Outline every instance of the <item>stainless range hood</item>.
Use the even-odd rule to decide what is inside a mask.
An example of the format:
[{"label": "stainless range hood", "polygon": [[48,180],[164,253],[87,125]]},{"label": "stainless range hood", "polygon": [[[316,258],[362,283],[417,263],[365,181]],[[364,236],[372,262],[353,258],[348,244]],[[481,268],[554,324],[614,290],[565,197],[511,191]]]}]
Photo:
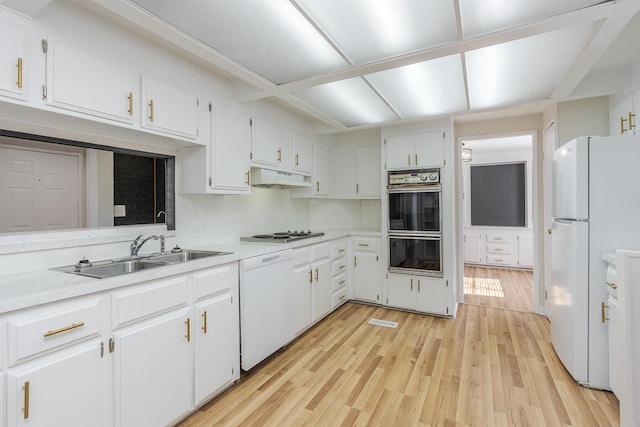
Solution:
[{"label": "stainless range hood", "polygon": [[311,178],[308,176],[286,172],[260,168],[251,168],[251,186],[258,186],[269,187],[277,185],[283,188],[292,188],[311,187]]}]

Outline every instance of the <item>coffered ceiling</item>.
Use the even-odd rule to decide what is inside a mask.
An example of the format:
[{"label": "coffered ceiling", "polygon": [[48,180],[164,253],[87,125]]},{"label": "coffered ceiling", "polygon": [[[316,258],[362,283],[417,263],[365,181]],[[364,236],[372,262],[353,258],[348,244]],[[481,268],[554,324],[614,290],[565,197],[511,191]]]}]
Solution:
[{"label": "coffered ceiling", "polygon": [[632,19],[640,7],[640,0],[339,0],[89,0],[95,5],[117,16],[125,18],[154,37],[160,38],[189,55],[195,55],[234,80],[237,99],[242,102],[274,97],[338,130],[528,105],[610,93],[621,90],[620,71],[639,58],[637,48],[610,55],[607,61],[617,62],[615,71],[602,62],[618,43],[630,44],[634,37],[621,37],[624,30],[638,35],[638,19]]}]

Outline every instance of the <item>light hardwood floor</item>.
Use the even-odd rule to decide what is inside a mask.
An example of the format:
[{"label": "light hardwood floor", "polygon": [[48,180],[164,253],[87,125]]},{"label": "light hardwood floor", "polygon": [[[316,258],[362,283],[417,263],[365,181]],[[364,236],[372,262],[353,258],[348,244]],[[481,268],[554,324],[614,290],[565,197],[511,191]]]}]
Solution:
[{"label": "light hardwood floor", "polygon": [[464,270],[464,303],[527,312],[533,312],[533,271],[525,270],[480,267],[465,265]]},{"label": "light hardwood floor", "polygon": [[[618,402],[612,393],[587,389],[577,385],[560,363],[550,343],[548,321],[543,317],[530,313],[461,304],[456,319],[446,319],[348,302],[287,347],[243,376],[237,384],[185,420],[180,426],[356,426],[360,425],[389,426],[607,426],[619,424]],[[368,324],[370,318],[399,322],[396,329]]]}]

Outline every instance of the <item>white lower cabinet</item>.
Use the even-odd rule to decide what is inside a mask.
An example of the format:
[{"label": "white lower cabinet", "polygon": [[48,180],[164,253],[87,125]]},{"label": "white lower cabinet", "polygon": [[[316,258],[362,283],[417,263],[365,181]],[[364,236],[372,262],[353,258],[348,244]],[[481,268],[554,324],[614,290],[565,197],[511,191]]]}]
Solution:
[{"label": "white lower cabinet", "polygon": [[464,262],[466,263],[481,264],[483,261],[483,254],[484,252],[482,248],[482,233],[472,232],[464,232]]},{"label": "white lower cabinet", "polygon": [[379,237],[357,236],[351,238],[353,258],[353,293],[354,299],[369,302],[380,303],[381,287],[380,244],[381,242]]},{"label": "white lower cabinet", "polygon": [[106,426],[109,418],[102,410],[102,400],[107,393],[102,384],[100,373],[104,363],[101,359],[101,343],[96,339],[40,358],[33,361],[9,370],[7,374],[7,421],[9,426]]},{"label": "white lower cabinet", "polygon": [[348,297],[349,266],[347,254],[348,254],[348,241],[345,237],[332,242],[331,245],[331,285],[332,297],[331,308],[333,309],[347,301]]},{"label": "white lower cabinet", "polygon": [[433,314],[442,315],[450,315],[447,303],[447,288],[448,284],[445,279],[426,276],[420,276],[397,274],[389,273],[386,305]]},{"label": "white lower cabinet", "polygon": [[115,348],[114,352],[115,426],[155,426],[164,425],[187,413],[192,407],[191,395],[193,378],[192,367],[192,352],[189,309],[184,307],[125,328],[114,333]]},{"label": "white lower cabinet", "polygon": [[296,318],[296,334],[300,333],[330,312],[332,308],[332,288],[330,256],[330,246],[328,242],[299,248],[294,250],[294,295]]}]

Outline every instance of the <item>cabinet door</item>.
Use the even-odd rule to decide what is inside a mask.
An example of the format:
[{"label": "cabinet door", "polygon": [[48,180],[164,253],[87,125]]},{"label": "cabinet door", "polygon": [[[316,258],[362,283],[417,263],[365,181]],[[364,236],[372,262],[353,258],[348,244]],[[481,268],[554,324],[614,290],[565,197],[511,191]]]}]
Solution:
[{"label": "cabinet door", "polygon": [[525,235],[517,235],[517,267],[523,267],[532,268],[534,263],[533,236],[529,234]]},{"label": "cabinet door", "polygon": [[324,197],[328,196],[331,184],[331,171],[330,152],[329,147],[324,144],[318,143],[314,143],[314,168],[313,196],[320,196]]},{"label": "cabinet door", "polygon": [[176,87],[143,75],[141,96],[143,100],[141,111],[145,112],[142,122],[142,127],[180,136],[195,139],[198,135],[198,100],[197,96]]},{"label": "cabinet door", "polygon": [[195,379],[195,404],[197,405],[203,402],[210,396],[232,383],[236,377],[235,362],[239,357],[238,329],[234,319],[239,315],[234,301],[231,292],[228,290],[196,304],[193,333],[195,337],[194,351],[195,369],[194,373]]},{"label": "cabinet door", "polygon": [[333,148],[333,158],[335,186],[335,198],[340,199],[355,199],[357,196],[356,192],[357,186],[356,169],[353,165],[357,165],[355,146],[337,144]]},{"label": "cabinet door", "polygon": [[115,425],[137,427],[166,425],[189,411],[192,407],[193,380],[192,339],[193,333],[188,308],[183,308],[139,323],[115,332],[114,367],[114,387]]},{"label": "cabinet door", "polygon": [[444,166],[444,139],[443,132],[439,131],[433,131],[416,134],[414,140],[414,165],[418,167],[439,167]]},{"label": "cabinet door", "polygon": [[381,158],[380,147],[372,146],[374,147],[362,147],[356,149],[356,192],[358,198],[381,198]]},{"label": "cabinet door", "polygon": [[416,309],[423,312],[444,315],[448,315],[447,300],[447,281],[442,278],[425,277],[417,277],[417,288]]},{"label": "cabinet door", "polygon": [[269,123],[256,119],[251,119],[252,126],[251,127],[252,136],[251,149],[252,154],[251,159],[252,164],[259,165],[270,166],[274,168],[279,168],[283,158],[283,150],[281,140],[280,128]]},{"label": "cabinet door", "polygon": [[134,90],[136,83],[135,74],[129,69],[89,53],[56,42],[55,45],[50,42],[47,63],[47,86],[48,90],[47,104],[125,123],[132,123],[135,116],[134,107],[137,103],[134,97],[138,92]]},{"label": "cabinet door", "polygon": [[387,299],[386,301],[387,305],[397,307],[415,310],[416,300],[416,295],[417,279],[412,276],[389,274],[388,282]]},{"label": "cabinet door", "polygon": [[354,250],[354,266],[353,270],[354,278],[354,298],[359,300],[373,302],[379,302],[380,286],[380,276],[378,256],[377,253],[360,251]]},{"label": "cabinet door", "polygon": [[311,175],[313,164],[313,144],[312,140],[302,135],[293,132],[293,143],[292,170],[308,175]]},{"label": "cabinet door", "polygon": [[27,68],[29,64],[28,49],[28,32],[19,26],[3,20],[0,23],[0,95],[20,99],[26,100],[27,96]]},{"label": "cabinet door", "polygon": [[312,287],[312,319],[314,323],[325,315],[331,310],[332,302],[332,296],[331,265],[329,259],[317,262],[312,265],[313,282]]},{"label": "cabinet door", "polygon": [[[630,129],[628,120],[630,112],[633,112],[633,96],[629,96],[610,109],[609,116],[609,135],[614,136],[632,134],[629,130]],[[631,118],[635,120],[635,117]]]},{"label": "cabinet door", "polygon": [[106,396],[106,385],[101,382],[101,359],[100,342],[94,341],[45,356],[14,369],[10,369],[7,374],[7,406],[8,426],[104,426],[111,417],[102,412],[102,401]]},{"label": "cabinet door", "polygon": [[472,232],[465,232],[464,237],[464,262],[467,263],[479,264],[482,263],[482,233]]},{"label": "cabinet door", "polygon": [[386,138],[386,167],[388,170],[395,169],[399,169],[413,167],[414,141],[413,135],[398,135],[396,136],[391,136]]},{"label": "cabinet door", "polygon": [[249,159],[250,129],[248,117],[238,111],[219,105],[212,106],[211,131],[212,138],[210,150],[211,158],[211,172],[212,179],[209,185],[211,189],[228,190],[237,193],[250,193],[249,176]]},{"label": "cabinet door", "polygon": [[296,334],[306,329],[312,322],[312,299],[311,295],[312,277],[311,265],[308,264],[301,266],[294,269],[294,295],[296,318]]}]

